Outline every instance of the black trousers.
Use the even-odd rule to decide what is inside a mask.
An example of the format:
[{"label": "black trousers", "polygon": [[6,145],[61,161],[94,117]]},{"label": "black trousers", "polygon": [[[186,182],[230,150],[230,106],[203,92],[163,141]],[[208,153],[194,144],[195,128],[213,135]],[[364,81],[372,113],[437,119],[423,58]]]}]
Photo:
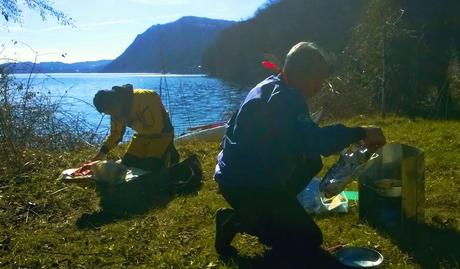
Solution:
[{"label": "black trousers", "polygon": [[150,157],[148,158],[140,158],[130,154],[125,154],[122,159],[122,163],[126,166],[139,168],[144,170],[153,172],[157,172],[165,168],[165,165],[163,160],[159,158]]},{"label": "black trousers", "polygon": [[178,152],[175,147],[173,142],[171,142],[167,149],[162,157],[152,157],[140,158],[128,153],[125,154],[122,159],[122,163],[127,166],[140,168],[147,171],[156,172],[160,171],[167,167],[172,167],[179,163],[180,156]]},{"label": "black trousers", "polygon": [[235,220],[241,231],[257,236],[263,243],[282,251],[284,249],[296,249],[300,251],[305,251],[310,249],[319,247],[323,241],[322,233],[310,215],[306,213],[304,209],[297,200],[295,196],[286,191],[265,188],[237,187],[228,187],[220,186],[220,191],[225,199],[235,211],[237,220]]},{"label": "black trousers", "polygon": [[237,232],[242,232],[257,236],[262,243],[272,247],[272,252],[275,259],[269,259],[267,264],[263,268],[331,268],[335,269],[340,268],[350,268],[341,264],[328,252],[320,248],[323,241],[322,232],[311,217],[300,204],[293,192],[263,188],[254,188],[228,187],[220,186],[220,190],[225,199],[235,211],[231,221]]},{"label": "black trousers", "polygon": [[174,184],[188,180],[190,177],[192,172],[188,164],[184,162],[178,162],[178,158],[173,164],[172,162],[169,168],[165,166],[164,161],[159,158],[139,158],[129,154],[125,154],[122,160],[123,164],[130,167],[135,167],[149,171],[153,172],[152,178],[155,178],[155,180],[151,180],[146,183],[155,184],[157,185],[155,186],[164,189],[170,189]]},{"label": "black trousers", "polygon": [[305,211],[296,198],[297,194],[305,188],[313,176],[317,174],[322,168],[322,163],[320,158],[313,160],[308,160],[302,155],[296,162],[296,167],[293,173],[288,179],[284,188],[273,188],[261,186],[254,187],[248,186],[235,187],[225,186],[220,186],[221,193],[229,204],[233,207],[239,217],[244,228],[249,232],[259,237],[261,241],[276,248],[283,249],[289,246],[289,248],[302,249],[319,247],[323,241],[322,233],[310,215]]}]

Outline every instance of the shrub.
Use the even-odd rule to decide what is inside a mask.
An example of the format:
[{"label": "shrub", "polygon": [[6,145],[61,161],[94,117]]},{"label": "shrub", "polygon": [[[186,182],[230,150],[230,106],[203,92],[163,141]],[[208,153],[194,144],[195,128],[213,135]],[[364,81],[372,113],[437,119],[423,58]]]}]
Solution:
[{"label": "shrub", "polygon": [[4,69],[0,67],[0,150],[2,154],[0,158],[0,164],[5,170],[17,172],[17,171],[30,170],[30,164],[47,165],[43,158],[46,155],[86,148],[94,137],[85,120],[70,114],[66,109],[62,98],[53,98],[50,93],[45,91],[43,87],[32,86],[32,76],[23,81],[17,80]]}]

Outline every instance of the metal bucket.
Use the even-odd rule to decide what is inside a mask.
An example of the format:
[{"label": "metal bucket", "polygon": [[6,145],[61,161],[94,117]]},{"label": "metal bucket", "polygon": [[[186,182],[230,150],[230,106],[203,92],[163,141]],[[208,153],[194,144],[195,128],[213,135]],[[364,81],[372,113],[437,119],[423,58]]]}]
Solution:
[{"label": "metal bucket", "polygon": [[392,226],[411,222],[424,223],[425,199],[424,190],[425,186],[424,171],[424,153],[419,149],[410,146],[399,144],[387,144],[376,153],[380,156],[371,160],[369,165],[365,172],[360,176],[359,185],[359,213],[360,219],[368,221],[369,223],[381,226]]}]

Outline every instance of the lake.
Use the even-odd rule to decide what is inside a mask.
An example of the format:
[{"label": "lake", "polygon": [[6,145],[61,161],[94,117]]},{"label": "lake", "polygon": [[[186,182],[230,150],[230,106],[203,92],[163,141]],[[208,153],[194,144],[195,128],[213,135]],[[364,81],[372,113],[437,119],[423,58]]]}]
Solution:
[{"label": "lake", "polygon": [[[102,116],[92,105],[92,98],[99,89],[110,89],[115,85],[132,84],[134,88],[151,89],[161,93],[162,100],[171,115],[176,135],[183,133],[190,127],[219,122],[226,121],[246,95],[247,91],[235,88],[220,80],[202,75],[180,75],[140,74],[82,73],[60,74],[33,74],[31,84],[35,89],[51,96],[62,103],[63,109],[68,116],[85,118],[89,125],[81,128],[91,128],[95,130],[101,121]],[[97,134],[106,135],[109,129],[109,117],[105,116],[102,120],[101,126],[97,130]],[[28,80],[29,74],[15,74],[16,79],[24,81]],[[127,136],[133,133],[128,132]]]}]

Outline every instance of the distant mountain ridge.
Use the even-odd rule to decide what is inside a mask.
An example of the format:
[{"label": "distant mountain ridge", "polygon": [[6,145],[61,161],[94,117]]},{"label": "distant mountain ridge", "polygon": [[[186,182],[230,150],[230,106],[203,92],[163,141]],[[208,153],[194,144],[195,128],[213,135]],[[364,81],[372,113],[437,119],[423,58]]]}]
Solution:
[{"label": "distant mountain ridge", "polygon": [[108,64],[113,60],[99,60],[97,61],[90,61],[71,63],[54,62],[50,62],[36,63],[30,62],[8,63],[0,65],[0,67],[7,68],[9,72],[14,73],[88,73],[99,72]]},{"label": "distant mountain ridge", "polygon": [[185,73],[201,73],[202,58],[204,51],[208,48],[222,30],[234,24],[236,22],[223,20],[187,16],[179,19],[173,22],[161,25],[154,25],[141,34],[137,36],[130,46],[117,58],[103,69],[103,72],[156,72]]},{"label": "distant mountain ridge", "polygon": [[139,72],[148,72],[157,73],[161,72],[176,73],[202,73],[201,66],[204,52],[212,43],[220,32],[235,23],[234,21],[221,20],[189,16],[185,16],[171,23],[154,25],[149,28],[143,33],[138,35],[129,47],[118,57],[114,60],[106,60],[82,62],[73,63],[69,64],[60,62],[45,62],[35,64],[31,62],[8,63],[0,65],[0,67],[7,67],[11,73],[75,73],[108,72],[132,73]]},{"label": "distant mountain ridge", "polygon": [[147,72],[156,73],[163,72],[184,74],[202,73],[201,67],[204,51],[212,44],[219,33],[224,29],[234,24],[234,21],[230,21],[196,17],[191,16],[187,16],[170,23],[153,25],[143,33],[138,35],[128,48],[119,56],[114,60],[106,60],[82,62],[68,64],[60,62],[45,62],[35,64],[31,62],[9,63],[1,64],[0,67],[7,68],[12,73],[96,73],[103,72],[126,73]]}]

